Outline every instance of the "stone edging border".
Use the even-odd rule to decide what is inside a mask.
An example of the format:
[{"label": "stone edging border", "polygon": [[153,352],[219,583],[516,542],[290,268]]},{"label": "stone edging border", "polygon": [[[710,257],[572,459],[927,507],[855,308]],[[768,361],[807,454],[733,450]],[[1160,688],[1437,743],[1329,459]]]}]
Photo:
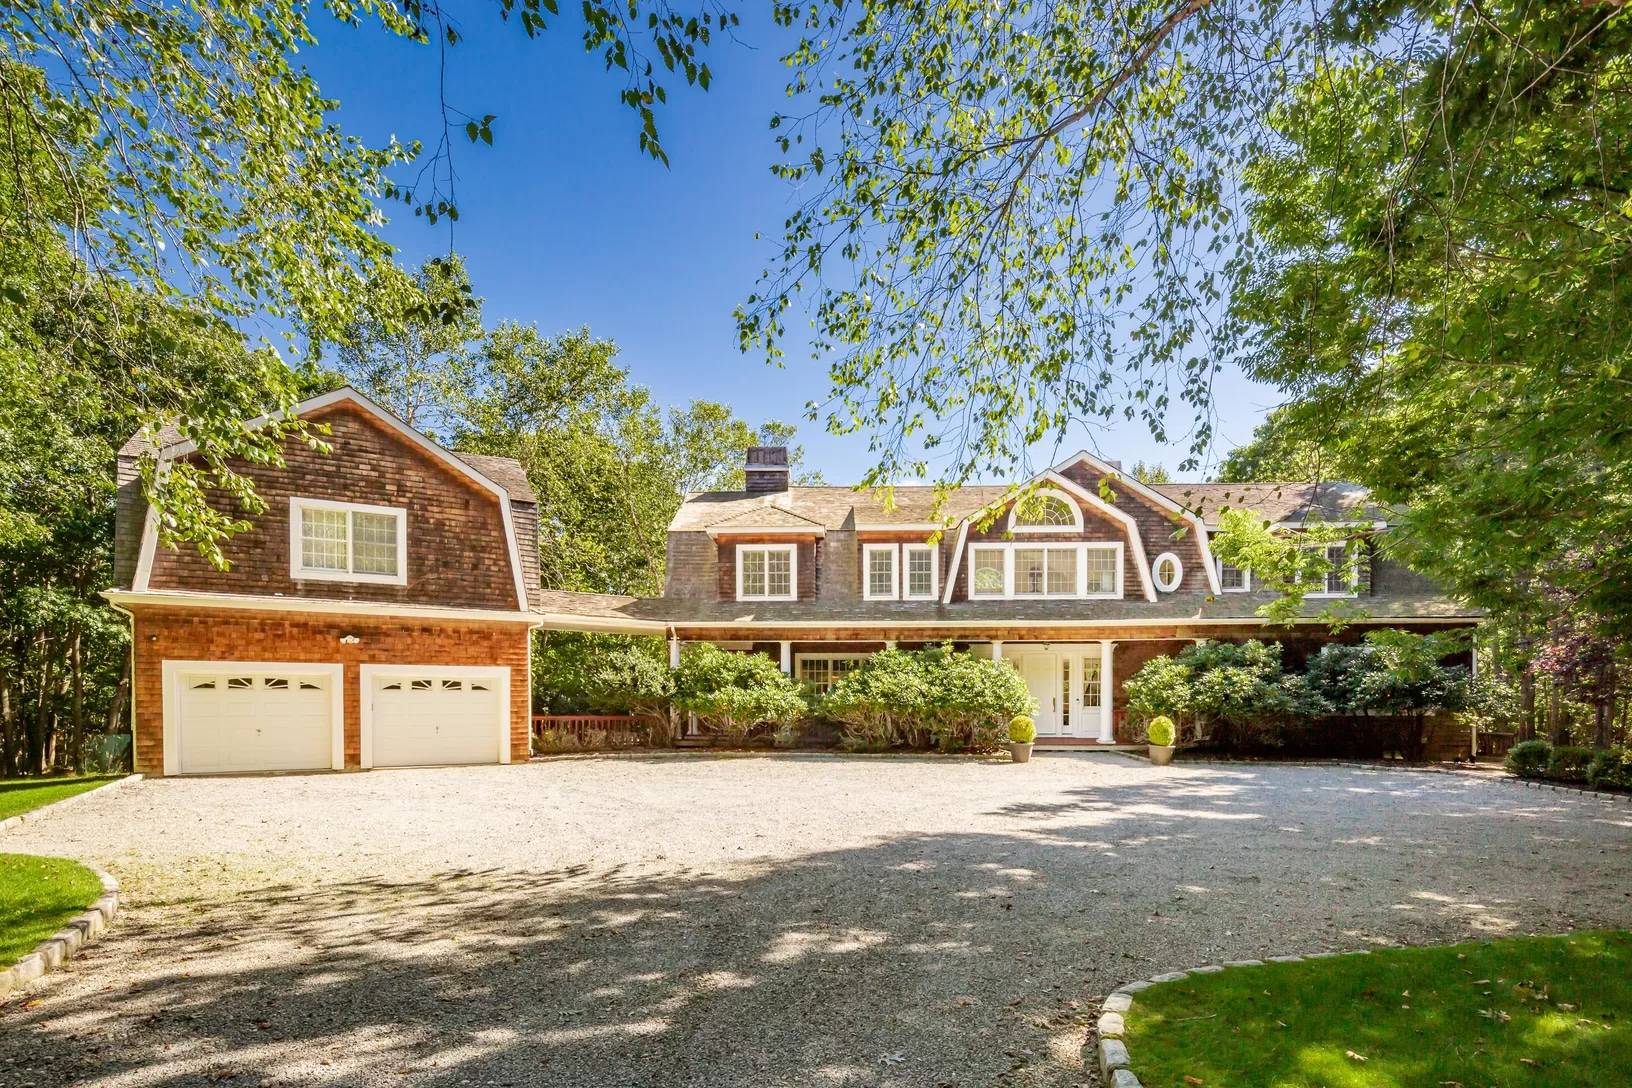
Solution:
[{"label": "stone edging border", "polygon": [[110,781],[102,785],[48,804],[36,809],[0,821],[0,833],[57,809],[109,791],[141,781],[144,777],[142,773],[134,773]]},{"label": "stone edging border", "polygon": [[1299,955],[1286,955],[1227,962],[1165,973],[1127,983],[1105,998],[1098,1021],[1096,1055],[1102,1083],[1107,1088],[1143,1088],[1142,1083],[1130,1068],[1130,1056],[1124,1039],[1126,1014],[1131,1011],[1135,995],[1153,985],[1179,981],[1192,975],[1218,974],[1229,968],[1262,966],[1268,963],[1292,963],[1357,955],[1370,955],[1369,948],[1342,952],[1322,952]]},{"label": "stone edging border", "polygon": [[97,876],[102,888],[102,895],[82,913],[74,918],[63,928],[36,946],[34,950],[0,973],[0,998],[4,998],[51,971],[57,969],[102,935],[115,918],[119,905],[118,884],[110,874],[93,866],[85,866]]}]

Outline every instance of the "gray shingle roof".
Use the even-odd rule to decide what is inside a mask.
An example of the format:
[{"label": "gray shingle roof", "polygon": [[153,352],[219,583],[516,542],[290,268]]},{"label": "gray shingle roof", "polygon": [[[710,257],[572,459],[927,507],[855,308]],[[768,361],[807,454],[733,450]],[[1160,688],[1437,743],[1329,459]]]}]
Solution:
[{"label": "gray shingle roof", "polygon": [[[858,525],[918,524],[936,522],[953,523],[1004,497],[1010,489],[1000,485],[968,485],[949,494],[937,512],[935,487],[914,485],[895,487],[890,495],[894,508],[886,509],[884,492],[858,491],[844,486],[792,487],[783,493],[757,494],[740,491],[689,494],[668,527],[673,531],[698,531],[740,519],[757,510],[777,509],[818,522],[830,529],[848,529]],[[1215,527],[1222,509],[1245,508],[1275,522],[1301,522],[1313,511],[1325,520],[1388,520],[1386,514],[1369,502],[1366,489],[1354,484],[1293,482],[1263,483],[1173,483],[1156,485],[1152,488],[1180,506],[1199,514],[1207,525]]]},{"label": "gray shingle roof", "polygon": [[[681,626],[819,624],[841,627],[847,624],[889,622],[910,625],[983,623],[996,627],[1014,623],[1100,624],[1236,620],[1248,623],[1262,622],[1257,608],[1277,598],[1271,591],[1210,596],[1193,593],[1163,595],[1154,604],[1134,595],[1120,600],[985,600],[948,603],[856,601],[749,602],[651,599],[545,590],[540,611],[561,615],[667,623]],[[1482,614],[1442,595],[1369,595],[1348,601],[1363,614],[1357,620],[1435,619],[1472,622]],[[1305,600],[1304,614],[1313,618],[1334,603],[1330,598]]]}]

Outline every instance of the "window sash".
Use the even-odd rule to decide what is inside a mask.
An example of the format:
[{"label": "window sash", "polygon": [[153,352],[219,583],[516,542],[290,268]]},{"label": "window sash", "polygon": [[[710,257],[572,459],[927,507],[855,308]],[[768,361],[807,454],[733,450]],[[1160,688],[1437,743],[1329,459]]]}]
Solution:
[{"label": "window sash", "polygon": [[311,579],[406,584],[406,510],[296,497],[290,499],[290,574],[294,580]]},{"label": "window sash", "polygon": [[894,599],[897,595],[897,545],[868,545],[864,546],[866,590],[864,596],[869,599]]},{"label": "window sash", "polygon": [[937,555],[934,545],[907,545],[903,548],[905,556],[905,597],[909,599],[934,599],[938,594],[938,572],[936,568]]},{"label": "window sash", "polygon": [[1247,569],[1219,561],[1219,577],[1221,589],[1226,592],[1246,592],[1249,588]]},{"label": "window sash", "polygon": [[794,598],[795,576],[794,545],[746,545],[737,547],[738,599],[789,600]]},{"label": "window sash", "polygon": [[1006,568],[1008,553],[1006,549],[999,547],[979,547],[970,549],[970,597],[1005,597]]},{"label": "window sash", "polygon": [[816,693],[826,693],[842,677],[859,666],[870,654],[802,654],[795,657],[795,678]]},{"label": "window sash", "polygon": [[1084,593],[1089,596],[1115,596],[1121,571],[1121,553],[1119,548],[1089,546],[1084,549],[1085,559]]},{"label": "window sash", "polygon": [[1117,598],[1121,596],[1122,547],[1115,544],[1090,543],[1070,544],[996,544],[970,545],[969,597],[982,599],[1053,598],[1074,599]]}]

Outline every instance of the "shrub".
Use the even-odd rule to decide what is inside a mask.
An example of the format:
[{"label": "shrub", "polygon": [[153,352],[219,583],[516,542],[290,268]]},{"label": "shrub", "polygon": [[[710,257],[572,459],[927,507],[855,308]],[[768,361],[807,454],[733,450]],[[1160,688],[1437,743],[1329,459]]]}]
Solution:
[{"label": "shrub", "polygon": [[948,647],[932,647],[917,654],[924,671],[930,727],[940,750],[987,752],[999,749],[1011,718],[1033,713],[1037,706],[1024,680],[1009,663],[955,653]]},{"label": "shrub", "polygon": [[1035,725],[1030,717],[1023,715],[1018,715],[1010,720],[1008,727],[1008,737],[1011,742],[1017,744],[1031,744],[1035,742],[1036,734]]},{"label": "shrub", "polygon": [[1571,782],[1586,782],[1594,753],[1592,749],[1578,746],[1558,746],[1553,748],[1547,766],[1546,777],[1560,781]]},{"label": "shrub", "polygon": [[1136,725],[1147,722],[1158,716],[1166,716],[1183,726],[1191,723],[1191,685],[1194,672],[1181,657],[1161,656],[1150,660],[1124,683],[1125,704],[1131,721]]},{"label": "shrub", "polygon": [[1507,754],[1505,761],[1506,769],[1518,776],[1526,778],[1538,778],[1543,777],[1552,755],[1552,746],[1545,740],[1536,739],[1524,741],[1514,744]]},{"label": "shrub", "polygon": [[1632,751],[1624,748],[1610,748],[1596,751],[1588,767],[1587,781],[1595,788],[1626,790],[1632,789]]},{"label": "shrub", "polygon": [[1175,727],[1173,722],[1169,717],[1160,715],[1150,721],[1147,728],[1148,742],[1153,745],[1164,747],[1173,745],[1175,741]]},{"label": "shrub", "polygon": [[807,708],[797,683],[781,672],[776,662],[761,654],[728,652],[708,644],[691,646],[675,673],[673,703],[677,708],[696,714],[708,732],[739,743],[763,728],[796,720]]},{"label": "shrub", "polygon": [[844,726],[841,743],[848,750],[878,751],[886,750],[911,741],[919,733],[927,738],[928,692],[922,668],[914,653],[898,650],[885,650],[872,656],[842,676],[819,702],[819,712]]}]

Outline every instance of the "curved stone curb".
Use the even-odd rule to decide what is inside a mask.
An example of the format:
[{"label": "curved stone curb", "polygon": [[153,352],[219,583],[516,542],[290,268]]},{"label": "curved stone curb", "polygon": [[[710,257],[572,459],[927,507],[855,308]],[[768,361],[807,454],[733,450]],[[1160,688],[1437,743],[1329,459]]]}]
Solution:
[{"label": "curved stone curb", "polygon": [[1528,789],[1532,789],[1574,794],[1606,802],[1632,803],[1632,793],[1597,790],[1590,786],[1526,779],[1510,775],[1504,780],[1514,782]]},{"label": "curved stone curb", "polygon": [[84,912],[73,919],[64,927],[0,974],[0,999],[5,997],[71,960],[87,945],[101,937],[116,916],[119,904],[118,884],[110,874],[91,866],[85,866],[98,876],[103,894]]},{"label": "curved stone curb", "polygon": [[[1361,949],[1345,952],[1324,952],[1233,961],[1160,974],[1125,984],[1105,999],[1097,1025],[1096,1058],[1103,1086],[1107,1088],[1143,1088],[1142,1083],[1132,1071],[1130,1057],[1125,1041],[1125,1018],[1132,1008],[1135,995],[1154,985],[1179,981],[1189,976],[1221,973],[1228,968],[1255,967],[1270,963],[1291,963],[1356,955],[1369,955],[1371,950]],[[1088,1059],[1085,1047],[1084,1060]]]},{"label": "curved stone curb", "polygon": [[58,809],[139,781],[144,777],[142,773],[134,773],[111,781],[101,786],[59,800],[22,814],[0,821],[0,833]]}]

